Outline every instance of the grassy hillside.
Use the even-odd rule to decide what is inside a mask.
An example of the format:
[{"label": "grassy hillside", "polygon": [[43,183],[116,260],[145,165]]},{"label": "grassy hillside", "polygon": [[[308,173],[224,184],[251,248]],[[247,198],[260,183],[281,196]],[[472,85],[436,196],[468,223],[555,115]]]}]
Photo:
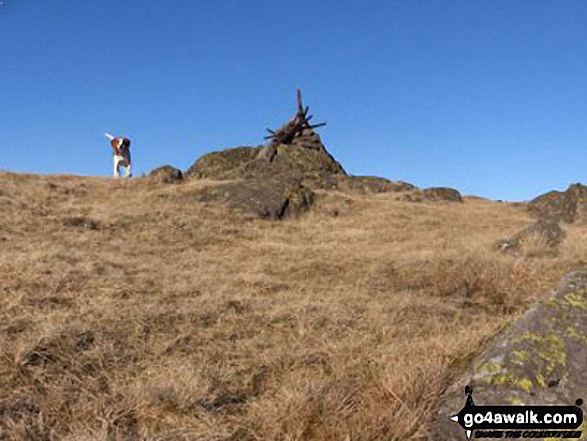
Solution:
[{"label": "grassy hillside", "polygon": [[312,212],[294,221],[270,222],[249,218],[221,207],[194,202],[193,193],[210,181],[167,186],[142,179],[123,180],[0,173],[0,439],[79,440],[272,440],[426,440],[433,408],[440,393],[485,341],[536,298],[551,290],[566,271],[586,266],[587,230],[580,225],[565,226],[567,239],[556,253],[539,242],[529,243],[520,254],[501,254],[492,247],[496,240],[508,236],[531,221],[523,206],[466,197],[465,203],[419,203],[396,201],[388,194],[356,197],[338,193],[322,194]]}]

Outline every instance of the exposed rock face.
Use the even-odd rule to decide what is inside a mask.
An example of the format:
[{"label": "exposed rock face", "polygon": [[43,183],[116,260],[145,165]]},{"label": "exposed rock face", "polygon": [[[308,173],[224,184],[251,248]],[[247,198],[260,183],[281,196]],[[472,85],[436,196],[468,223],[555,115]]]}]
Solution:
[{"label": "exposed rock face", "polygon": [[303,108],[301,98],[301,91],[297,90],[297,113],[276,131],[268,130],[272,134],[265,138],[271,140],[267,146],[247,147],[242,147],[211,153],[200,158],[187,171],[188,178],[205,178],[218,180],[251,179],[269,178],[290,179],[321,180],[332,175],[347,175],[342,166],[328,153],[319,136],[313,129],[325,124],[311,125],[308,121],[313,117],[307,114],[309,107]]},{"label": "exposed rock face", "polygon": [[456,202],[463,202],[462,196],[458,190],[450,188],[442,187],[434,187],[430,188],[427,188],[421,191],[425,199],[432,200],[438,200]]},{"label": "exposed rock face", "polygon": [[249,179],[256,179],[266,177],[294,178],[298,179],[303,177],[309,180],[320,180],[333,174],[338,175],[347,175],[340,164],[329,154],[321,143],[317,148],[309,148],[295,143],[290,145],[281,144],[276,146],[252,147],[242,147],[211,153],[200,158],[188,169],[187,174],[188,178],[206,178],[216,180]]},{"label": "exposed rock face", "polygon": [[401,192],[413,190],[417,187],[405,182],[394,182],[384,178],[369,176],[346,176],[342,177],[337,177],[333,180],[331,188],[335,188],[344,192],[364,194],[368,194],[394,192]]},{"label": "exposed rock face", "polygon": [[565,276],[554,296],[540,302],[505,330],[472,364],[470,369],[446,391],[437,410],[433,439],[463,441],[464,433],[458,424],[447,419],[449,415],[457,413],[464,405],[464,385],[472,385],[475,405],[573,405],[577,399],[587,397],[587,376],[584,371],[587,364],[587,272],[574,272]]},{"label": "exposed rock face", "polygon": [[153,170],[149,173],[148,177],[152,179],[158,180],[164,183],[178,183],[183,181],[183,173],[178,169],[169,165],[164,166],[160,167]]},{"label": "exposed rock face", "polygon": [[278,220],[298,215],[309,209],[314,200],[314,192],[299,181],[291,180],[262,179],[260,180],[249,180],[237,182],[230,182],[206,188],[196,193],[194,197],[197,201],[204,202],[219,201],[224,203],[228,206],[265,219]]},{"label": "exposed rock face", "polygon": [[443,187],[433,187],[419,190],[402,195],[400,199],[414,202],[433,201],[463,202],[461,194],[455,189]]},{"label": "exposed rock face", "polygon": [[[203,200],[222,200],[230,206],[256,213],[263,218],[280,219],[285,216],[281,214],[284,203],[288,208],[284,212],[298,212],[306,209],[312,204],[311,189],[330,190],[361,194],[406,191],[415,189],[412,185],[401,182],[397,183],[381,178],[374,177],[348,176],[343,168],[327,150],[314,129],[325,124],[310,125],[309,121],[312,117],[301,104],[301,92],[298,90],[296,114],[277,130],[268,130],[272,134],[265,138],[271,140],[268,145],[253,147],[239,147],[205,155],[199,159],[187,170],[186,176],[190,179],[232,180],[237,182],[223,185],[216,189],[206,188],[199,197]],[[457,191],[456,195],[443,192],[424,192],[422,197],[432,200],[461,198]],[[294,202],[300,200],[299,206]],[[299,195],[292,198],[292,194]]]},{"label": "exposed rock face", "polygon": [[230,180],[244,177],[242,170],[245,164],[255,159],[262,147],[238,147],[211,153],[203,156],[196,161],[186,172],[186,176],[191,179],[199,179],[204,178],[216,180]]},{"label": "exposed rock face", "polygon": [[525,240],[535,237],[543,239],[546,244],[551,247],[556,247],[565,239],[565,233],[558,223],[559,222],[549,219],[538,219],[537,221],[521,230],[510,238],[498,242],[499,249],[503,251],[513,251],[519,249]]},{"label": "exposed rock face", "polygon": [[578,183],[571,185],[565,192],[553,191],[540,196],[530,201],[527,209],[539,217],[559,221],[571,223],[578,219],[583,220],[587,219],[587,187]]},{"label": "exposed rock face", "polygon": [[[286,216],[279,214],[283,203],[290,200],[291,189],[303,188],[304,195],[314,194],[311,189],[322,190],[336,190],[347,193],[368,194],[391,192],[406,192],[416,189],[413,185],[403,182],[393,182],[383,178],[368,176],[348,176],[342,166],[328,153],[317,134],[313,133],[307,137],[303,136],[295,137],[291,145],[284,144],[253,147],[239,147],[205,155],[196,161],[186,172],[187,177],[192,179],[235,180],[240,181],[222,185],[216,190],[210,187],[204,190],[200,200],[217,200],[250,213],[257,213],[260,217],[268,219],[281,219]],[[300,205],[293,204],[288,210],[298,213],[307,210],[311,205],[314,198],[304,196],[299,199],[304,202]],[[436,200],[441,198],[425,192],[425,199]],[[225,197],[219,197],[228,189]]]}]

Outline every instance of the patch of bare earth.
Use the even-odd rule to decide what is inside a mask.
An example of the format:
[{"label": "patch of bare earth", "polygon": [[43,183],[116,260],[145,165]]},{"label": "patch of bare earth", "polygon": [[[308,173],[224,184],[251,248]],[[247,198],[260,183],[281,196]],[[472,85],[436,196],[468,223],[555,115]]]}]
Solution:
[{"label": "patch of bare earth", "polygon": [[436,399],[475,352],[533,299],[550,290],[566,271],[586,267],[583,258],[587,245],[587,231],[579,224],[566,227],[568,237],[555,254],[534,243],[530,253],[497,253],[494,242],[520,229],[531,220],[523,207],[470,198],[463,203],[417,203],[393,200],[389,195],[355,196],[322,193],[311,213],[287,222],[263,222],[217,206],[195,202],[190,195],[210,181],[170,186],[142,179],[127,180],[0,173],[0,439],[31,440],[329,440],[426,439]]}]

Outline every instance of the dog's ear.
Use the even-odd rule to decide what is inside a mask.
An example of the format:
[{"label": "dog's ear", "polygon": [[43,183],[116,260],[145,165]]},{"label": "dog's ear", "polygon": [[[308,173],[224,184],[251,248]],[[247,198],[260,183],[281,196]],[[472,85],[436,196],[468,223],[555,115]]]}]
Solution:
[{"label": "dog's ear", "polygon": [[126,147],[129,148],[131,143],[129,139],[125,137],[123,140],[122,144]]},{"label": "dog's ear", "polygon": [[110,144],[113,150],[116,151],[118,148],[118,142],[117,138],[115,138],[111,140]]}]

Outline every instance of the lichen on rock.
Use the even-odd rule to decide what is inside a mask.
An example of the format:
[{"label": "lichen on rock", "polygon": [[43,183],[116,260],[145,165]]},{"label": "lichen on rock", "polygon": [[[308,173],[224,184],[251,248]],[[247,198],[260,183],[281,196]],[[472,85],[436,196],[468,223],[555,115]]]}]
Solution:
[{"label": "lichen on rock", "polygon": [[566,276],[553,296],[539,302],[496,338],[473,362],[469,368],[446,392],[439,404],[433,428],[437,440],[461,440],[463,435],[460,426],[447,419],[448,415],[458,412],[463,406],[462,392],[465,384],[473,388],[476,405],[555,405],[572,405],[576,399],[587,397],[587,377],[584,370],[587,365],[587,272],[573,272]]}]

